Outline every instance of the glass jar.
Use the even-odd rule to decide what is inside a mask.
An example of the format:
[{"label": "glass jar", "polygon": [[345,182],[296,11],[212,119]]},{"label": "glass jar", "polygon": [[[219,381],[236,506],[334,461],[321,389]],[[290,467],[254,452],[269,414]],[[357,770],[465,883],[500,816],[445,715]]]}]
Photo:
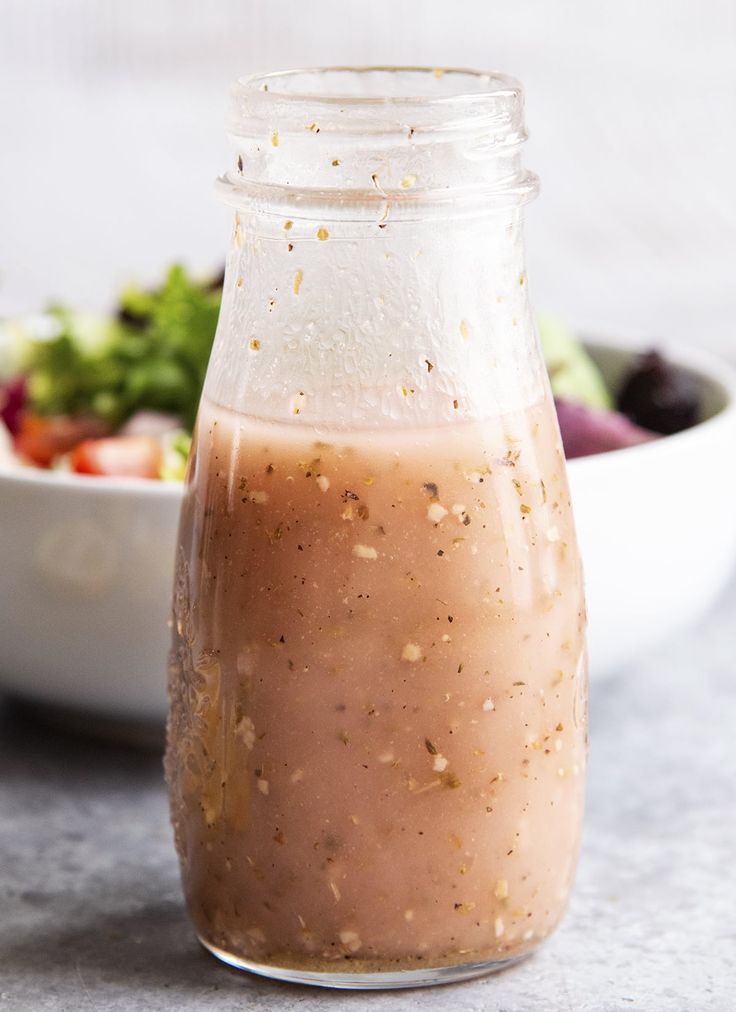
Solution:
[{"label": "glass jar", "polygon": [[236,162],[219,186],[235,211],[222,308],[188,470],[178,552],[167,769],[175,834],[189,911],[204,946],[231,965],[286,980],[342,987],[412,986],[475,976],[505,965],[534,950],[558,924],[572,886],[582,814],[586,727],[586,668],[583,591],[559,431],[530,309],[522,243],[522,207],[537,185],[519,164],[524,132],[521,87],[503,75],[450,70],[369,68],[287,72],[244,79],[235,84],[228,127]]}]

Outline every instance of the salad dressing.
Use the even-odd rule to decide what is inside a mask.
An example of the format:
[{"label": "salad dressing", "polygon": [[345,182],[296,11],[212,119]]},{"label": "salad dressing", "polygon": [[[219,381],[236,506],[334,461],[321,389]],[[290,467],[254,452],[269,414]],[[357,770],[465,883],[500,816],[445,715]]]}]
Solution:
[{"label": "salad dressing", "polygon": [[510,957],[536,945],[556,925],[569,896],[579,832],[585,759],[584,656],[582,592],[561,449],[548,400],[502,419],[424,430],[310,432],[301,426],[258,422],[203,402],[183,517],[175,611],[178,645],[173,656],[169,772],[177,841],[190,910],[204,942],[246,961],[313,969],[345,958],[378,971]]}]

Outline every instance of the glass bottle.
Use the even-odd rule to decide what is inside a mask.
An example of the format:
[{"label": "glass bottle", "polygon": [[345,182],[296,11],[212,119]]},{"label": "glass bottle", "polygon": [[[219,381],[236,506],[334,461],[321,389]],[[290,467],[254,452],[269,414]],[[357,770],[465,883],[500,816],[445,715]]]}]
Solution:
[{"label": "glass bottle", "polygon": [[340,69],[280,73],[243,79],[234,86],[228,125],[236,165],[218,184],[235,213],[222,308],[188,470],[178,553],[167,768],[175,834],[188,906],[202,943],[225,962],[272,977],[339,987],[412,986],[480,975],[522,957],[542,942],[560,920],[574,876],[583,803],[586,679],[583,591],[559,432],[528,299],[522,235],[522,205],[536,192],[536,180],[520,167],[524,106],[519,83],[499,74],[413,68]]}]

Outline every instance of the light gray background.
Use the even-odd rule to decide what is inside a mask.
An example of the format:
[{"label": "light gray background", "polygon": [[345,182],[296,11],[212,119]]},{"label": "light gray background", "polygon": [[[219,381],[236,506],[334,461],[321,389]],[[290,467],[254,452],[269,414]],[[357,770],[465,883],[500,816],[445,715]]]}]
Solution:
[{"label": "light gray background", "polygon": [[229,160],[222,127],[226,88],[233,77],[252,70],[336,62],[415,62],[499,68],[521,77],[526,87],[531,138],[526,162],[542,176],[542,197],[529,211],[529,261],[535,302],[590,330],[686,341],[736,354],[736,2],[732,0],[451,0],[219,0],[215,4],[192,0],[0,0],[0,314],[34,309],[50,296],[104,307],[118,284],[132,278],[155,280],[169,260],[179,258],[205,271],[222,261],[227,233],[226,214],[212,195],[212,180]]}]

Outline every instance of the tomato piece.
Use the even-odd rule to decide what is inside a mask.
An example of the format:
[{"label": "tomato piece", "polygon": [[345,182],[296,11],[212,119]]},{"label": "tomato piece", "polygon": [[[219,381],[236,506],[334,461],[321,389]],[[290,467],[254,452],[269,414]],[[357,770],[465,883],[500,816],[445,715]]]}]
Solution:
[{"label": "tomato piece", "polygon": [[71,456],[71,466],[73,471],[83,474],[102,476],[135,477],[155,479],[159,477],[163,456],[161,445],[156,439],[144,436],[124,436],[85,440],[74,449]]},{"label": "tomato piece", "polygon": [[20,417],[14,441],[16,453],[41,467],[49,467],[58,456],[67,453],[83,440],[104,436],[109,430],[107,425],[98,418],[87,416],[43,416],[24,411]]}]

